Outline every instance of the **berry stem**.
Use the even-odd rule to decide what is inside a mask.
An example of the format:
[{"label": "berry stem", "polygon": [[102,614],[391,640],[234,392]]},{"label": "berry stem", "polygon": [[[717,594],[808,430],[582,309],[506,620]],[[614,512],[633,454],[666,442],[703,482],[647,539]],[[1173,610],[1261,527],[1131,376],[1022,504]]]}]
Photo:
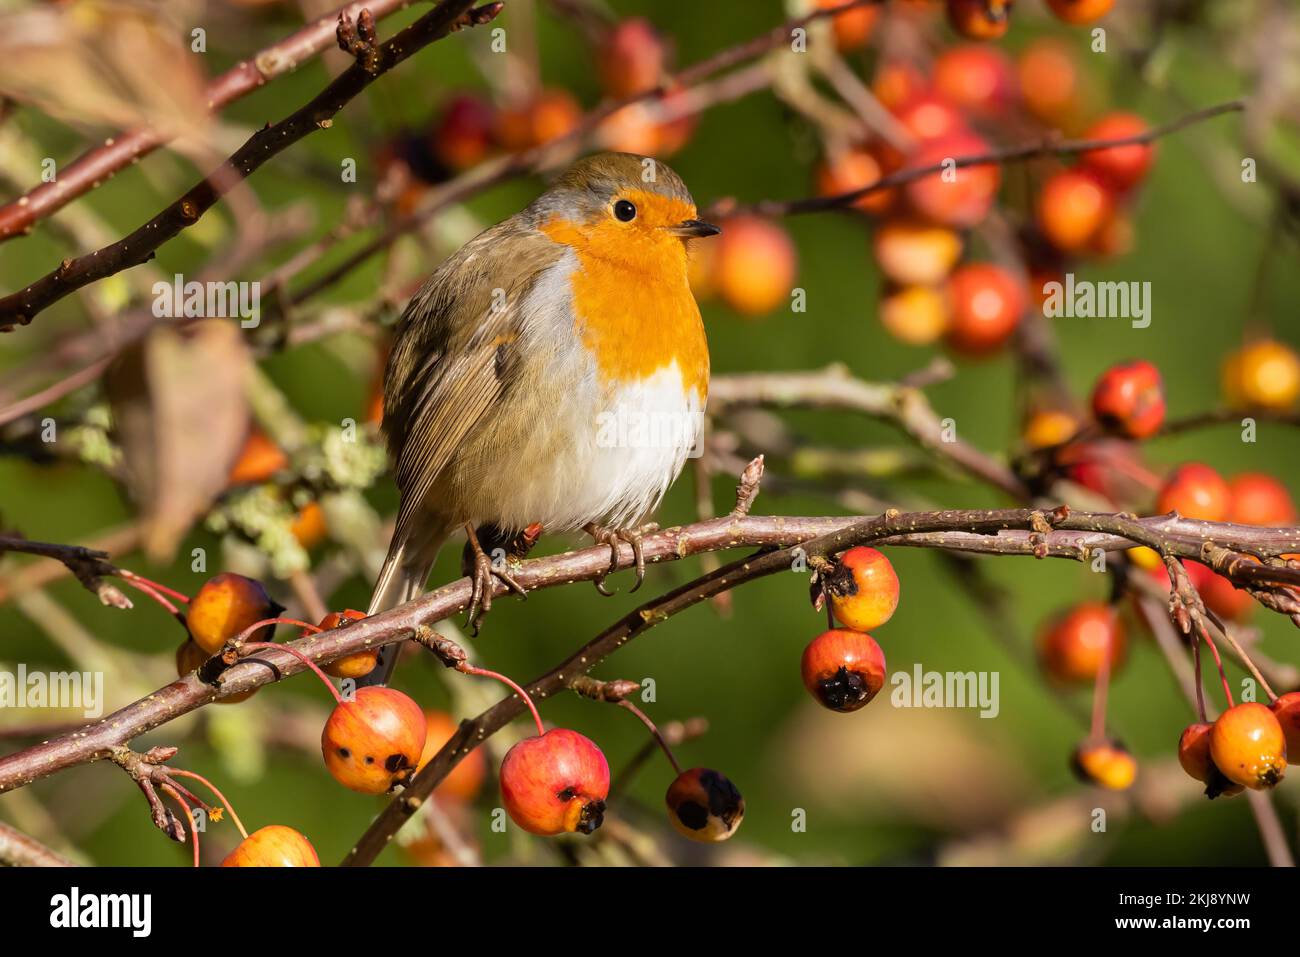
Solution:
[{"label": "berry stem", "polygon": [[166,595],[175,600],[185,604],[190,603],[190,598],[183,593],[133,572],[125,569],[120,569],[119,576],[129,583],[141,583],[156,591]]},{"label": "berry stem", "polygon": [[1244,647],[1232,636],[1227,627],[1215,614],[1207,609],[1208,616],[1215,627],[1235,651],[1242,663],[1265,691],[1271,703],[1277,701],[1277,696],[1267,680],[1251,658]]},{"label": "berry stem", "polygon": [[152,599],[184,624],[184,617],[177,607],[149,583],[131,578],[124,577],[124,581],[129,585]]},{"label": "berry stem", "polygon": [[617,702],[619,706],[629,711],[639,718],[650,731],[677,774],[681,775],[682,769],[665,738],[654,722],[640,709],[630,701],[624,699]]},{"label": "berry stem", "polygon": [[1199,719],[1203,723],[1208,721],[1205,703],[1199,637],[1194,637],[1192,644],[1192,651],[1194,666],[1196,707]]},{"label": "berry stem", "polygon": [[464,663],[462,663],[457,670],[467,674],[482,676],[492,678],[502,682],[515,691],[528,707],[534,719],[539,736],[544,735],[545,731],[543,724],[537,709],[531,697],[524,689],[511,679],[499,673]]},{"label": "berry stem", "polygon": [[171,775],[191,778],[198,781],[209,789],[217,799],[230,814],[232,819],[243,838],[247,839],[248,834],[233,806],[220,790],[205,777],[195,772],[174,768],[169,771]]},{"label": "berry stem", "polygon": [[159,784],[159,789],[169,795],[183,808],[190,833],[193,852],[193,866],[197,869],[200,865],[200,851],[198,833],[194,823],[192,811],[189,805],[175,788],[168,784]]},{"label": "berry stem", "polygon": [[[274,649],[286,652],[299,659],[316,674],[329,690],[337,704],[342,704],[344,700],[338,690],[319,666],[302,652],[289,646],[272,642],[246,642],[239,645],[241,650],[250,650],[254,651]],[[271,619],[267,620],[282,623],[299,624],[303,623],[285,619]]]},{"label": "berry stem", "polygon": [[1234,707],[1234,701],[1219,652],[1204,625],[1200,624],[1198,628],[1198,633],[1208,644],[1215,661],[1229,708]]}]

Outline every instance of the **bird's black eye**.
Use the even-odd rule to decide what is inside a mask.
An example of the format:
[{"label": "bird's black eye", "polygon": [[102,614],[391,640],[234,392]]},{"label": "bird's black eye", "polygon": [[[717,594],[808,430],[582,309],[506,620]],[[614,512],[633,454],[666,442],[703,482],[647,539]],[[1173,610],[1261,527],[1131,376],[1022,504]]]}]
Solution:
[{"label": "bird's black eye", "polygon": [[622,198],[614,204],[613,211],[617,219],[624,222],[629,222],[634,219],[637,213],[636,206],[631,202]]}]

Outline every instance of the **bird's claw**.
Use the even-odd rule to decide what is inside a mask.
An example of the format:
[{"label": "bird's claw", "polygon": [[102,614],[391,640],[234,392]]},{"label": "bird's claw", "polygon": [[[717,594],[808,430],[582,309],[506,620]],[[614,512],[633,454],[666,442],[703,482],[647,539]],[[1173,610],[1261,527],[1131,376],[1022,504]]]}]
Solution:
[{"label": "bird's claw", "polygon": [[611,549],[611,561],[608,569],[594,580],[595,588],[604,596],[611,596],[615,593],[606,588],[605,581],[610,575],[619,569],[619,543],[626,542],[632,547],[635,563],[635,583],[630,592],[636,592],[643,583],[646,572],[646,564],[644,556],[643,541],[645,535],[657,531],[660,526],[652,523],[631,529],[607,528],[593,524],[586,526],[585,530],[593,539],[596,544],[608,544]]},{"label": "bird's claw", "polygon": [[471,581],[471,599],[468,608],[467,624],[473,636],[478,636],[481,619],[491,610],[495,580],[500,580],[510,589],[522,597],[527,598],[527,591],[509,572],[503,564],[499,568],[483,549],[473,528],[467,525],[468,542],[472,555],[473,566],[469,576]]}]

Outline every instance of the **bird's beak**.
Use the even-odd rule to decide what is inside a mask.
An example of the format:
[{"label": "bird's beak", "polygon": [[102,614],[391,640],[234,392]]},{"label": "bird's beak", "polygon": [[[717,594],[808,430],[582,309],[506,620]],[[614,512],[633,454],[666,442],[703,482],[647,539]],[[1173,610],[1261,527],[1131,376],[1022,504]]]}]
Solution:
[{"label": "bird's beak", "polygon": [[682,238],[699,238],[711,236],[718,234],[722,231],[720,227],[700,220],[689,219],[668,228],[671,233]]}]

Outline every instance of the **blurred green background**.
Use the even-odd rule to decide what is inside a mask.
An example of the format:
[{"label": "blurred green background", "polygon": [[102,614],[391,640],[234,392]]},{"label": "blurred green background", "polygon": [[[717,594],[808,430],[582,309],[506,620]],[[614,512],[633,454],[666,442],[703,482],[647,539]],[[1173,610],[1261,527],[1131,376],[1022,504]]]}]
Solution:
[{"label": "blurred green background", "polygon": [[[798,681],[799,652],[824,621],[808,607],[806,577],[771,577],[737,591],[729,618],[703,605],[670,620],[596,668],[597,677],[655,678],[658,700],[644,707],[659,722],[705,715],[709,733],[679,749],[683,764],[718,767],[747,796],[747,816],[736,842],[714,851],[692,847],[666,830],[660,808],[670,769],[653,755],[614,808],[679,860],[861,864],[954,860],[962,841],[1010,835],[1031,845],[1030,860],[1108,864],[1260,864],[1266,860],[1246,800],[1184,800],[1193,782],[1168,775],[1143,814],[1113,813],[1106,834],[1089,833],[1079,817],[1096,803],[1067,770],[1067,754],[1086,732],[1070,710],[1087,712],[1089,695],[1047,688],[1027,656],[1035,627],[1052,609],[1083,597],[1104,598],[1109,581],[1079,565],[1014,558],[981,561],[981,568],[1011,594],[1010,617],[992,633],[935,554],[897,548],[890,553],[903,585],[900,609],[877,634],[893,670],[998,671],[1002,710],[992,721],[968,711],[894,710],[884,698],[852,717],[819,712]],[[1080,396],[1109,363],[1136,356],[1152,359],[1164,373],[1173,417],[1216,405],[1220,364],[1252,321],[1295,345],[1300,282],[1293,245],[1271,233],[1258,196],[1269,187],[1237,183],[1239,118],[1225,117],[1166,140],[1136,207],[1137,247],[1132,256],[1075,267],[1081,278],[1151,281],[1154,322],[1140,331],[1123,322],[1060,320],[1056,328],[1068,378]],[[797,284],[808,291],[808,311],[745,320],[714,301],[703,305],[715,372],[810,369],[840,361],[864,379],[895,379],[924,365],[933,353],[889,339],[874,317],[880,285],[865,221],[839,213],[787,219],[800,256]],[[265,725],[285,702],[324,707],[324,690],[305,678],[265,688],[246,705],[210,709],[138,741],[180,745],[179,763],[217,780],[250,828],[277,821],[303,830],[327,863],[339,860],[382,805],[337,787],[311,752],[264,741]],[[471,31],[426,49],[350,104],[333,124],[255,174],[250,184],[270,209],[306,199],[318,210],[317,235],[339,220],[350,193],[374,188],[376,144],[402,129],[421,127],[451,92],[486,88],[472,56],[489,38]],[[704,114],[690,143],[671,160],[702,206],[729,195],[743,201],[808,195],[816,153],[807,124],[762,91]],[[181,865],[190,853],[155,833],[132,782],[111,766],[98,763],[0,797],[0,817],[55,839],[60,833],[97,864]],[[1134,76],[1115,30],[1109,55],[1091,54],[1084,31],[1066,31],[1030,2],[1003,45],[1013,52],[1035,37],[1055,32],[1073,46],[1104,101],[1159,121],[1245,92],[1248,79],[1221,60],[1209,29],[1180,29],[1162,45],[1158,85]],[[541,673],[638,602],[700,572],[699,559],[652,568],[644,590],[603,599],[585,584],[498,602],[474,648],[481,663],[522,679]],[[93,468],[0,457],[0,520],[35,540],[79,542],[131,518],[131,510],[112,483]],[[364,412],[375,353],[367,340],[345,335],[274,355],[262,366],[307,421],[337,422]],[[1130,661],[1114,682],[1109,723],[1149,770],[1172,759],[1179,731],[1192,717],[1157,648],[1135,627]],[[181,630],[159,608],[141,600],[131,613],[105,609],[65,579],[47,591],[97,642],[153,657],[149,665],[114,660],[107,687],[110,707],[120,706],[166,676]],[[680,66],[776,25],[789,11],[773,0],[612,0],[618,15],[644,14],[673,39]],[[1000,454],[1015,442],[1014,366],[1004,357],[959,364],[958,375],[928,391],[940,415],[953,415],[965,440]],[[1227,473],[1265,469],[1295,487],[1300,448],[1284,427],[1263,424],[1253,445],[1228,426],[1151,444],[1150,461],[1161,466],[1201,457]],[[177,157],[158,154],[121,174],[82,201],[121,234],[190,185],[195,171]],[[543,77],[592,107],[600,96],[582,35],[543,3],[535,18]],[[209,76],[293,29],[297,13],[280,5],[236,17],[215,5],[203,69]],[[545,718],[595,737],[617,772],[646,741],[640,723],[611,707],[564,695],[541,706]],[[319,58],[226,110],[227,120],[251,130],[308,100],[340,64],[331,54],[328,70]],[[85,325],[71,297],[25,328],[0,339],[0,380]],[[53,670],[73,660],[10,601],[0,614],[0,661]],[[787,416],[808,443],[849,448],[905,445],[889,427],[840,413]],[[0,288],[10,292],[70,253],[46,228],[0,247]],[[560,862],[553,847],[488,830],[498,794],[489,783],[472,818],[487,861]],[[158,252],[162,273],[194,273],[229,232],[221,210]],[[84,148],[83,135],[22,109],[10,121],[45,154],[67,162]],[[541,178],[525,178],[489,190],[465,205],[480,226],[511,215],[538,194]],[[1005,505],[997,495],[962,479],[917,478],[904,489],[946,507]],[[183,558],[191,546],[221,554],[217,537],[197,529],[172,567],[152,567],[136,554],[120,563],[190,594],[203,582]],[[403,667],[398,685],[430,706],[462,709],[475,701],[450,699],[439,668],[417,660]],[[329,301],[363,304],[381,281],[381,256],[326,294]],[[823,497],[762,494],[755,512],[812,515],[838,511]],[[1285,618],[1258,612],[1266,653],[1294,663],[1296,635]],[[662,525],[693,519],[692,483],[683,477],[660,510]],[[309,161],[331,169],[349,155],[359,160],[358,183],[340,186],[302,173]],[[329,598],[332,607],[366,607],[370,583],[358,575]],[[1275,792],[1286,832],[1295,840],[1298,774]],[[434,573],[435,583],[457,576],[458,549],[448,548]],[[389,513],[396,495],[385,477],[371,499]],[[422,6],[381,22],[381,37],[423,12]],[[726,508],[735,477],[718,476],[714,499]],[[223,824],[208,835],[213,848],[228,847],[233,830]],[[71,415],[96,398],[86,392],[57,407]],[[323,271],[360,243],[351,239],[316,268]],[[1057,801],[1061,819],[1024,815]],[[807,831],[791,830],[792,811],[806,809]],[[266,270],[265,259],[235,278],[255,279]],[[497,22],[511,32],[517,2]],[[490,704],[498,687],[473,689]],[[405,239],[404,255],[428,255]],[[391,848],[381,862],[407,862]],[[572,543],[545,539],[542,552]],[[869,70],[869,52],[851,61]]]}]

